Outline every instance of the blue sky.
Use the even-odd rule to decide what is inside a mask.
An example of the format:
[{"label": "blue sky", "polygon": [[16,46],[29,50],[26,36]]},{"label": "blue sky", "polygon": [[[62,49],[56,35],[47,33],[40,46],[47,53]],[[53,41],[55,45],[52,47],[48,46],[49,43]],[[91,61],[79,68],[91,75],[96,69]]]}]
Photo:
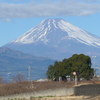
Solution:
[{"label": "blue sky", "polygon": [[38,24],[43,20],[49,18],[61,18],[71,23],[72,24],[85,30],[100,37],[100,0],[0,0],[0,46],[2,46],[7,43],[15,39],[19,36]]}]

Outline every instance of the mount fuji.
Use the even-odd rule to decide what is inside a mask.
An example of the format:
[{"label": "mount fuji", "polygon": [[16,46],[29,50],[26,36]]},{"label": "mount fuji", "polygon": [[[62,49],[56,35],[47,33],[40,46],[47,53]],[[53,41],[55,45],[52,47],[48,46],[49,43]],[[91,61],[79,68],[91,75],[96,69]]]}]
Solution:
[{"label": "mount fuji", "polygon": [[22,52],[32,54],[36,56],[46,57],[54,59],[63,60],[61,59],[67,58],[71,56],[76,53],[78,54],[82,53],[91,56],[95,56],[100,57],[100,37],[98,37],[92,34],[77,27],[62,19],[56,18],[54,19],[48,19],[44,20],[39,24],[20,36],[16,39],[12,41],[5,45],[4,46],[4,47],[8,47],[13,49],[18,50]]}]

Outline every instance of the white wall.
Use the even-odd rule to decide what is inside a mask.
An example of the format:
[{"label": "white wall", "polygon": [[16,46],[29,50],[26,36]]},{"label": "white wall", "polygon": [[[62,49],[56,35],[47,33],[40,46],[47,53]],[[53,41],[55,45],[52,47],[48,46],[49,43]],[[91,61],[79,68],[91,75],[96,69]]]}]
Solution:
[{"label": "white wall", "polygon": [[8,100],[8,98],[13,98],[11,99],[16,98],[24,98],[29,99],[32,95],[33,97],[46,96],[61,96],[70,95],[74,94],[74,88],[56,88],[58,89],[54,89],[42,90],[34,92],[26,93],[17,94],[8,96],[3,96],[1,97],[0,95],[0,100]]}]

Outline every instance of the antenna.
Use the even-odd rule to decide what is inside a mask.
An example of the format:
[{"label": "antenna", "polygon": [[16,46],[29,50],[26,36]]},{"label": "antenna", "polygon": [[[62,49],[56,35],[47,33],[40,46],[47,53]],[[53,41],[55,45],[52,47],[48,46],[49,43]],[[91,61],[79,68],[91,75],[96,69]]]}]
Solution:
[{"label": "antenna", "polygon": [[28,79],[30,82],[30,69],[31,69],[29,65],[28,70]]},{"label": "antenna", "polygon": [[95,67],[96,63],[95,65],[96,61],[95,60],[96,56],[92,56],[93,59],[94,57],[93,64],[94,72],[94,76],[96,76],[96,69],[95,71],[96,65]]}]

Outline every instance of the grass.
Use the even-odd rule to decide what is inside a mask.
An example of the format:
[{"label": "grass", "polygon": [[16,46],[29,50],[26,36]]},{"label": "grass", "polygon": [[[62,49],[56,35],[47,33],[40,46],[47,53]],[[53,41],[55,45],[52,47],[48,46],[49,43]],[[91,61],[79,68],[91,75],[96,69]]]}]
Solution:
[{"label": "grass", "polygon": [[67,96],[61,97],[47,96],[42,96],[44,97],[40,96],[38,97],[30,97],[30,99],[20,98],[16,98],[12,99],[8,98],[8,100],[85,100],[85,97],[83,96]]},{"label": "grass", "polygon": [[8,98],[8,100],[100,100],[100,96],[94,97],[95,98],[86,99],[89,97],[81,96],[65,96],[61,97],[47,96],[41,96],[37,97],[30,97],[30,99],[20,98],[13,98],[15,99]]}]

